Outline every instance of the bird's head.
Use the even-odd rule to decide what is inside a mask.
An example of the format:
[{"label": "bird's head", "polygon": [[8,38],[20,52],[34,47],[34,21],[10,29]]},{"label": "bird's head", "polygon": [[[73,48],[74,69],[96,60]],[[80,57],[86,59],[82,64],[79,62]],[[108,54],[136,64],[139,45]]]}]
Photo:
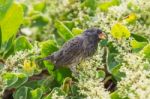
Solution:
[{"label": "bird's head", "polygon": [[103,31],[97,28],[91,28],[86,30],[83,32],[83,35],[87,36],[89,38],[100,40],[106,39],[106,35],[102,32]]}]

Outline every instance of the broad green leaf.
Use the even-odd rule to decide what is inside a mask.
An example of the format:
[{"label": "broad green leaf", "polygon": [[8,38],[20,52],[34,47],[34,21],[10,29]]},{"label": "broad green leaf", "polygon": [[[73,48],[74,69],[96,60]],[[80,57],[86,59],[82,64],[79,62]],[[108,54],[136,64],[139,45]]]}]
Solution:
[{"label": "broad green leaf", "polygon": [[135,5],[131,0],[130,2],[128,2],[127,6],[129,10],[131,10],[133,12],[139,12],[141,8],[140,9],[140,5],[139,7],[136,3]]},{"label": "broad green leaf", "polygon": [[[76,84],[73,84],[71,87],[71,94],[73,94],[75,96],[78,92],[79,94],[78,90],[79,92],[79,89]],[[78,99],[78,98],[77,97],[77,99]]]},{"label": "broad green leaf", "polygon": [[30,80],[28,81],[24,84],[22,85],[33,89],[34,89],[38,88],[39,86],[40,88],[43,82],[43,80]]},{"label": "broad green leaf", "polygon": [[16,75],[13,73],[5,73],[3,76],[4,81],[6,81],[6,86],[9,87],[16,83],[18,79],[17,75]]},{"label": "broad green leaf", "polygon": [[49,21],[48,17],[40,14],[36,14],[31,17],[32,21],[32,26],[38,27],[42,27],[41,28],[46,25],[47,25]]},{"label": "broad green leaf", "polygon": [[49,55],[55,51],[59,50],[58,49],[56,42],[52,40],[47,40],[49,41],[45,41],[40,43],[41,53],[43,57],[45,57]]},{"label": "broad green leaf", "polygon": [[100,70],[96,72],[96,77],[99,78],[104,78],[105,76],[105,72],[101,70]]},{"label": "broad green leaf", "polygon": [[112,0],[111,3],[112,1],[112,5],[119,5],[121,2],[121,0]]},{"label": "broad green leaf", "polygon": [[131,34],[130,35],[130,31],[127,29],[128,28],[120,23],[117,23],[113,25],[111,29],[111,33],[114,38],[120,39],[124,37],[127,38],[129,38]]},{"label": "broad green leaf", "polygon": [[13,95],[14,99],[31,99],[30,90],[32,89],[24,86],[23,86],[18,89],[17,90]]},{"label": "broad green leaf", "polygon": [[118,53],[118,52],[117,48],[113,45],[113,42],[108,42],[108,46],[110,54],[111,53]]},{"label": "broad green leaf", "polygon": [[23,11],[22,6],[16,3],[14,3],[9,9],[6,14],[4,18],[3,17],[3,21],[2,19],[0,23],[2,34],[2,40],[3,44],[5,42],[14,35],[16,35],[17,32],[19,28],[23,21]]},{"label": "broad green leaf", "polygon": [[85,0],[84,3],[85,6],[91,8],[89,9],[95,10],[97,6],[97,4],[96,0]]},{"label": "broad green leaf", "polygon": [[42,12],[45,10],[46,6],[46,2],[37,2],[39,3],[35,3],[33,6],[34,10]]},{"label": "broad green leaf", "polygon": [[119,54],[117,53],[109,53],[108,58],[108,64],[110,72],[114,67],[115,69],[115,65],[116,67],[119,63],[115,60],[115,57]]},{"label": "broad green leaf", "polygon": [[13,2],[13,0],[0,0],[0,22],[5,16],[5,15],[12,4]]},{"label": "broad green leaf", "polygon": [[112,3],[110,2],[106,2],[101,4],[100,3],[99,7],[101,11],[108,11],[108,8],[112,6]]},{"label": "broad green leaf", "polygon": [[71,31],[61,22],[57,20],[56,22],[55,20],[55,26],[57,29],[59,35],[66,41],[73,37],[73,35]]},{"label": "broad green leaf", "polygon": [[99,7],[101,11],[108,11],[109,7],[113,6],[118,5],[120,4],[120,0],[111,0],[113,1],[108,1],[100,4]]},{"label": "broad green leaf", "polygon": [[22,36],[18,38],[17,38],[15,42],[15,51],[19,51],[27,49],[31,49],[32,47],[32,46],[28,40],[27,41],[26,37]]},{"label": "broad green leaf", "polygon": [[55,80],[53,74],[51,72],[51,76],[49,76],[45,79],[44,79],[42,83],[39,83],[39,86],[43,86],[42,87],[43,92],[48,92],[52,89],[51,88],[57,87],[55,86],[59,86],[56,84],[58,84]]},{"label": "broad green leaf", "polygon": [[144,37],[140,35],[131,33],[131,35],[136,41],[141,42],[148,42],[147,38]]},{"label": "broad green leaf", "polygon": [[70,70],[67,68],[61,68],[57,69],[54,73],[54,74],[56,81],[60,84],[62,84],[64,79],[67,77],[71,77],[71,73],[72,74]]},{"label": "broad green leaf", "polygon": [[30,91],[31,95],[31,99],[41,99],[43,93],[42,89],[38,88],[34,90],[32,90]]},{"label": "broad green leaf", "polygon": [[6,58],[10,55],[14,53],[14,37],[13,35],[10,39],[9,37],[9,40],[3,44],[2,48],[3,52],[3,58]]},{"label": "broad green leaf", "polygon": [[44,64],[45,66],[49,72],[50,74],[51,72],[54,68],[54,64],[53,64],[48,61],[44,61]]},{"label": "broad green leaf", "polygon": [[115,92],[111,93],[110,97],[111,95],[111,99],[123,99],[119,96],[118,91],[113,91]]},{"label": "broad green leaf", "polygon": [[108,44],[108,40],[106,38],[105,40],[101,40],[99,44],[101,45],[99,46],[107,46]]},{"label": "broad green leaf", "polygon": [[73,27],[72,32],[74,36],[81,34],[83,31],[82,29],[78,28],[74,28]]},{"label": "broad green leaf", "polygon": [[142,48],[148,44],[147,42],[139,42],[135,40],[132,40],[130,43],[131,46],[133,50],[137,51],[135,52],[142,50],[140,49],[144,49]]},{"label": "broad green leaf", "polygon": [[17,88],[24,84],[28,79],[27,75],[26,75],[22,73],[20,73],[16,74],[18,73],[14,74],[18,77],[17,83],[16,81],[12,86],[9,87],[13,88]]},{"label": "broad green leaf", "polygon": [[3,58],[5,59],[14,53],[14,44],[12,44],[8,50],[7,52],[7,49],[5,53],[4,51]]},{"label": "broad green leaf", "polygon": [[141,53],[145,55],[144,56],[147,58],[150,58],[150,44],[148,44],[142,49]]},{"label": "broad green leaf", "polygon": [[125,73],[121,72],[120,73],[120,69],[121,65],[119,64],[120,65],[116,65],[111,71],[112,74],[114,78],[118,81],[120,81],[122,77],[125,77]]},{"label": "broad green leaf", "polygon": [[75,25],[74,21],[63,21],[64,25],[70,30],[74,29],[72,28],[76,26]]}]

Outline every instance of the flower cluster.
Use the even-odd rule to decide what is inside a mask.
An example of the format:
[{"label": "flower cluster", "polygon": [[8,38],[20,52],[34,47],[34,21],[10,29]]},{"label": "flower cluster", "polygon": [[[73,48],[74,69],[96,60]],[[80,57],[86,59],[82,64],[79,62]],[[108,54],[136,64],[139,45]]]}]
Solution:
[{"label": "flower cluster", "polygon": [[150,86],[149,88],[150,80],[149,78],[150,74],[150,63],[146,60],[142,58],[142,57],[135,54],[131,54],[127,53],[128,54],[125,54],[123,58],[124,62],[123,64],[122,62],[122,66],[120,70],[120,71],[125,73],[126,75],[126,77],[121,80],[118,84],[118,91],[120,96],[124,98],[127,97],[130,99],[145,99],[150,98],[150,94],[149,96],[150,90]]}]

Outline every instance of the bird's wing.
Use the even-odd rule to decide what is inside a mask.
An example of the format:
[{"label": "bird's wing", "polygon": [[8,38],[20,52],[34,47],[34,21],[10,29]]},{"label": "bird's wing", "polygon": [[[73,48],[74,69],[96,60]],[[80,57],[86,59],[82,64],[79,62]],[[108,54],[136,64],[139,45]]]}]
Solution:
[{"label": "bird's wing", "polygon": [[70,40],[71,41],[66,42],[61,49],[57,54],[56,59],[55,57],[56,61],[56,65],[68,65],[74,63],[72,62],[77,62],[75,61],[77,57],[78,59],[79,57],[82,53],[83,51],[83,46],[82,48],[83,40],[85,40],[81,37],[79,36],[75,38]]}]

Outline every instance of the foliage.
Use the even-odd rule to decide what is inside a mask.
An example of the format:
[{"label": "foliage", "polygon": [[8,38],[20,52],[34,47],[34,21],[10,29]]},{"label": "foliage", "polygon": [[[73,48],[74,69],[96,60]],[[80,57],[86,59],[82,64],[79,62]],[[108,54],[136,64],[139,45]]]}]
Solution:
[{"label": "foliage", "polygon": [[[150,78],[149,80],[150,70],[150,30],[150,1],[148,0],[75,0],[38,0],[40,1],[32,0],[0,0],[0,98],[7,99],[11,97],[15,99],[88,99],[150,99]],[[100,41],[97,51],[94,55],[88,59],[81,62],[76,68],[77,69],[76,74],[72,73],[69,68],[60,68],[56,70],[53,64],[48,61],[42,61],[45,57],[60,49],[62,45],[70,39],[82,33],[82,32],[91,27],[96,27],[101,29],[107,35],[107,39]]]}]

